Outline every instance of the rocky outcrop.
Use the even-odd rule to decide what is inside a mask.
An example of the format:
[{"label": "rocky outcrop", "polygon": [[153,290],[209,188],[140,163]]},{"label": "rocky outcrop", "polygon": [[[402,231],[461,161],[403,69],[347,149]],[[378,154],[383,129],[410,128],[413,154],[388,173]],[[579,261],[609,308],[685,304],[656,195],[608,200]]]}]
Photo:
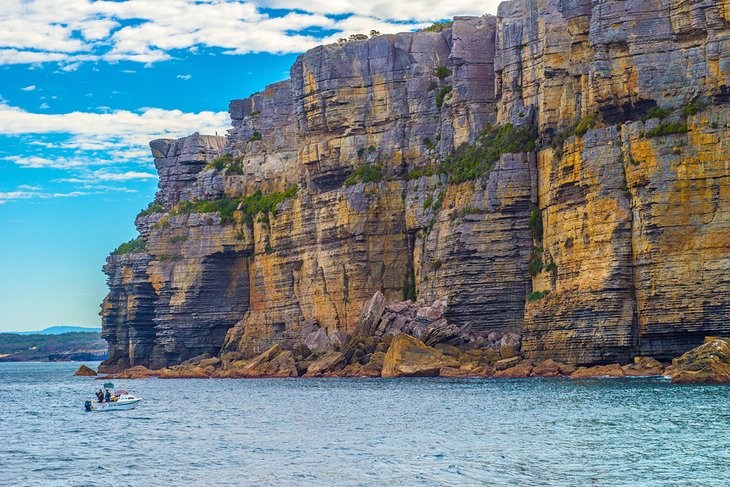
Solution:
[{"label": "rocky outcrop", "polygon": [[447,356],[438,350],[424,344],[419,340],[409,335],[399,334],[394,339],[385,356],[381,377],[438,376],[442,368],[458,368],[459,364],[457,360]]},{"label": "rocky outcrop", "polygon": [[[726,1],[653,2],[606,0],[511,1],[502,3],[496,17],[459,17],[441,32],[413,32],[321,46],[298,57],[288,79],[230,104],[232,127],[225,137],[199,135],[151,142],[161,186],[153,204],[136,219],[141,240],[111,255],[105,267],[110,289],[102,307],[103,334],[111,349],[101,371],[114,372],[141,365],[162,371],[204,354],[222,361],[201,367],[206,374],[246,375],[244,364],[279,345],[282,353],[253,367],[260,376],[376,375],[384,365],[372,362],[394,336],[408,335],[456,362],[439,368],[446,376],[486,375],[496,363],[502,376],[565,376],[574,365],[629,364],[610,368],[609,375],[654,375],[661,363],[630,363],[636,355],[668,360],[702,343],[705,335],[729,335],[730,289],[730,168],[730,19]],[[579,369],[578,376],[600,375],[604,369]]]},{"label": "rocky outcrop", "polygon": [[74,373],[74,376],[88,377],[92,377],[97,376],[97,372],[91,368],[85,365],[81,365],[78,370]]},{"label": "rocky outcrop", "polygon": [[692,383],[730,383],[730,340],[711,338],[702,345],[687,352],[673,361],[673,370],[671,376],[672,382],[681,384]]}]

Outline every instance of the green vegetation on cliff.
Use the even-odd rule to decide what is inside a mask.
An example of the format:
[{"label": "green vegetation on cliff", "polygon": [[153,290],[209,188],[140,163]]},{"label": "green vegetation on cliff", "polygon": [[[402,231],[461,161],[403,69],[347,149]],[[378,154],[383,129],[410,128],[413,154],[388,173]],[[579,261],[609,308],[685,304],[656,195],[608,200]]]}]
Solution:
[{"label": "green vegetation on cliff", "polygon": [[147,208],[143,210],[138,214],[137,218],[150,215],[152,214],[159,213],[164,211],[164,207],[159,203],[153,201],[149,204]]},{"label": "green vegetation on cliff", "polygon": [[536,301],[541,299],[547,296],[550,292],[551,291],[546,290],[544,291],[534,291],[528,294],[527,299],[530,302]]},{"label": "green vegetation on cliff", "polygon": [[529,152],[535,150],[535,135],[530,129],[523,127],[516,127],[511,124],[507,124],[497,127],[488,125],[480,134],[475,144],[463,144],[444,160],[441,166],[441,170],[447,177],[448,182],[454,184],[476,179],[488,173],[494,162],[498,161],[501,155],[507,153],[516,153]]},{"label": "green vegetation on cliff", "polygon": [[421,29],[421,31],[430,32],[441,32],[445,29],[451,28],[453,24],[453,21],[448,21],[446,22],[439,22],[432,24],[432,25],[425,28]]},{"label": "green vegetation on cliff", "polygon": [[112,255],[119,255],[133,253],[141,253],[146,251],[146,241],[143,237],[139,237],[122,244],[116,249],[112,253]]},{"label": "green vegetation on cliff", "polygon": [[366,183],[371,182],[379,182],[382,178],[382,165],[377,165],[365,164],[356,169],[354,173],[350,174],[345,181],[345,185],[348,186],[354,185],[360,182]]},{"label": "green vegetation on cliff", "polygon": [[241,211],[246,222],[252,225],[254,216],[259,213],[266,213],[275,212],[276,207],[283,201],[294,197],[298,191],[299,187],[295,185],[282,192],[263,194],[260,190],[249,196],[200,201],[194,201],[183,200],[173,209],[172,214],[206,213],[219,213],[221,225],[235,222],[234,212]]}]

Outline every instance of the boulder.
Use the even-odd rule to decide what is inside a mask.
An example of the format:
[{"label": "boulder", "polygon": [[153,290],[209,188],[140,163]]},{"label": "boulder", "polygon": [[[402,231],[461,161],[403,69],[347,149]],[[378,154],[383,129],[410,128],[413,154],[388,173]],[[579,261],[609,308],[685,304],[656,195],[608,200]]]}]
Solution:
[{"label": "boulder", "polygon": [[494,365],[496,370],[500,371],[508,369],[516,365],[520,362],[520,358],[516,356],[496,361]]},{"label": "boulder", "polygon": [[434,346],[440,343],[456,345],[460,345],[469,342],[473,335],[472,327],[469,322],[463,325],[449,324],[447,320],[442,318],[434,322],[425,329],[420,338],[424,343],[430,346]]},{"label": "boulder", "polygon": [[623,378],[626,374],[620,365],[616,364],[612,364],[608,365],[599,365],[591,367],[579,367],[569,376],[573,379],[582,379],[605,378]]},{"label": "boulder", "polygon": [[318,358],[310,364],[305,375],[310,377],[321,375],[325,373],[332,372],[342,369],[347,365],[347,361],[345,355],[340,352],[331,351]]},{"label": "boulder", "polygon": [[504,359],[520,355],[519,354],[521,338],[518,334],[511,332],[506,332],[502,337],[499,342],[500,353],[503,359]]},{"label": "boulder", "polygon": [[522,361],[511,367],[503,370],[498,370],[494,373],[494,377],[499,378],[523,378],[530,377],[533,369],[533,364],[528,361]]},{"label": "boulder", "polygon": [[713,338],[673,360],[673,367],[671,379],[673,383],[704,383],[713,384],[730,383],[730,340]]},{"label": "boulder", "polygon": [[393,340],[384,358],[384,363],[382,371],[382,377],[427,376],[438,376],[441,368],[452,367],[459,367],[459,362],[452,357],[448,357],[438,350],[423,343],[414,337],[404,334],[399,334]]},{"label": "boulder", "polygon": [[97,372],[91,368],[85,365],[81,365],[78,370],[74,373],[74,376],[89,377],[97,376]]},{"label": "boulder", "polygon": [[409,309],[408,303],[400,301],[393,301],[387,305],[386,308],[390,313],[399,314]]},{"label": "boulder", "polygon": [[280,378],[289,377],[297,377],[299,374],[292,352],[287,350],[279,354],[270,361],[264,371],[264,375],[268,377],[276,377]]},{"label": "boulder", "polygon": [[353,336],[362,337],[372,336],[375,332],[385,309],[385,298],[383,294],[377,291],[363,309],[357,322]]},{"label": "boulder", "polygon": [[436,302],[430,306],[424,307],[419,308],[416,313],[416,319],[422,321],[433,322],[439,320],[444,316],[445,306],[440,306],[436,304],[439,302]]},{"label": "boulder", "polygon": [[536,364],[530,374],[534,377],[549,377],[568,376],[573,373],[576,369],[574,366],[561,363],[551,359],[547,359]]},{"label": "boulder", "polygon": [[662,363],[650,357],[643,357],[639,356],[634,358],[634,363],[622,366],[623,369],[626,376],[639,377],[644,377],[659,376],[663,374],[664,368]]},{"label": "boulder", "polygon": [[323,328],[319,328],[319,329],[306,335],[303,341],[306,346],[312,351],[316,351],[322,349],[326,349],[330,347],[330,339],[326,332]]},{"label": "boulder", "polygon": [[297,377],[299,374],[292,350],[284,350],[277,344],[268,349],[267,351],[247,361],[236,361],[231,364],[229,376],[234,377]]}]

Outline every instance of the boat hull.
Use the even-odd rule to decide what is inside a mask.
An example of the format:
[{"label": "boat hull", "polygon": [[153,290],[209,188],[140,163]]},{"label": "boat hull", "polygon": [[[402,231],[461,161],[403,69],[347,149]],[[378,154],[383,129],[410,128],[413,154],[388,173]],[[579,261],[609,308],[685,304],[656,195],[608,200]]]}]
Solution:
[{"label": "boat hull", "polygon": [[136,408],[139,403],[142,399],[136,399],[132,400],[100,403],[92,401],[88,401],[85,405],[87,411],[107,411],[128,410]]}]

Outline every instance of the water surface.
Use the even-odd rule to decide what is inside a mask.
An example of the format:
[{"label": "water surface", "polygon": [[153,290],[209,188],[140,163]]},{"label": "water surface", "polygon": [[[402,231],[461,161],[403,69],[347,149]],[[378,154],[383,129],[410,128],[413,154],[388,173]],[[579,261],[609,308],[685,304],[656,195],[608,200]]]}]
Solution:
[{"label": "water surface", "polygon": [[0,485],[145,485],[348,486],[540,485],[553,486],[730,485],[730,386],[674,386],[665,381],[642,379],[580,381],[563,380],[425,379],[118,380],[114,384],[143,396],[143,403],[137,410],[99,413],[84,413],[83,404],[100,387],[101,381],[71,376],[79,363],[0,363]]}]

